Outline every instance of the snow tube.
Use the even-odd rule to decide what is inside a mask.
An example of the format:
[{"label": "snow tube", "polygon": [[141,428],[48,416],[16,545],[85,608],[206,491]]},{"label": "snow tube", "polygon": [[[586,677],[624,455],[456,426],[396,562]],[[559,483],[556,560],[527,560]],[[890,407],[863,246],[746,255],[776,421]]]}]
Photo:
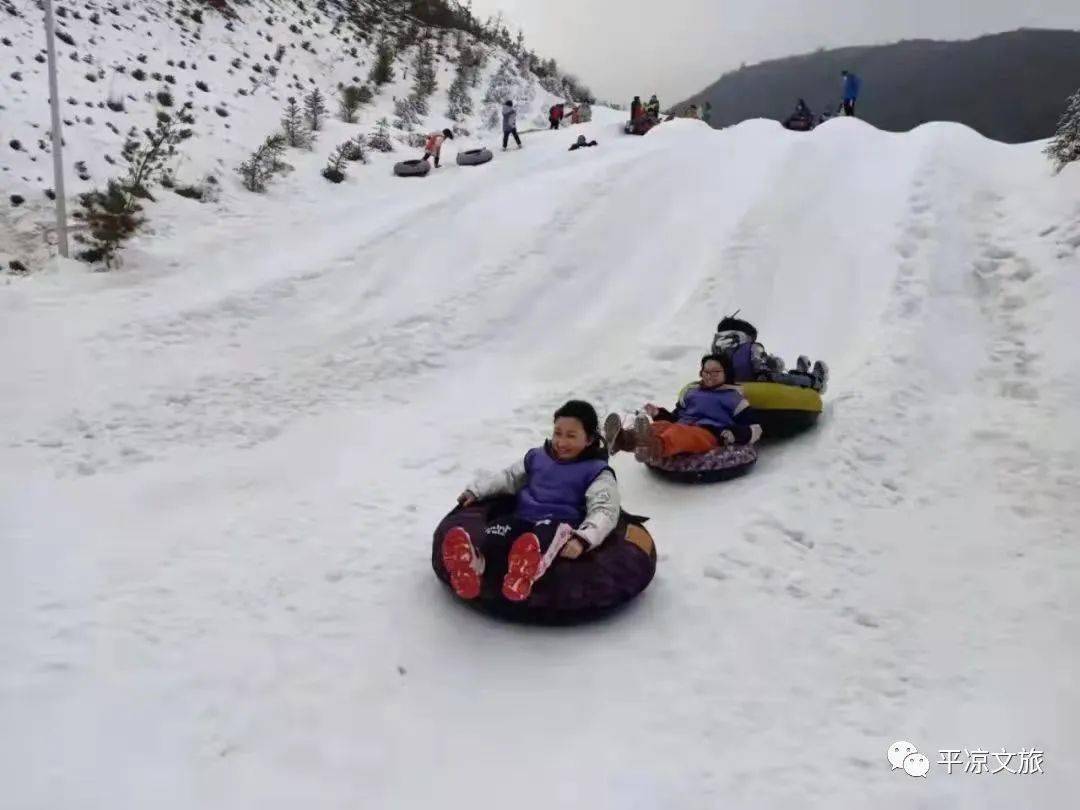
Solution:
[{"label": "snow tube", "polygon": [[771,382],[746,382],[739,385],[751,406],[755,410],[765,438],[786,438],[801,432],[815,425],[822,411],[823,406],[820,393],[810,388]]},{"label": "snow tube", "polygon": [[704,454],[682,454],[660,459],[651,459],[643,461],[649,469],[669,479],[686,483],[709,483],[727,480],[747,474],[757,461],[757,451],[752,445],[721,447]]},{"label": "snow tube", "polygon": [[811,131],[815,126],[813,119],[797,115],[793,115],[782,123],[783,127],[792,131],[799,131],[804,132]]},{"label": "snow tube", "polygon": [[456,157],[457,164],[463,166],[470,166],[481,165],[490,161],[493,159],[493,153],[489,150],[485,148],[481,148],[458,153]]},{"label": "snow tube", "polygon": [[643,136],[660,123],[657,119],[645,116],[635,120],[627,122],[624,126],[624,133]]},{"label": "snow tube", "polygon": [[424,177],[430,172],[430,163],[421,159],[402,161],[394,165],[394,174],[401,177]]},{"label": "snow tube", "polygon": [[[480,596],[465,603],[483,612],[504,618],[533,624],[566,625],[584,622],[609,614],[624,605],[644,590],[654,577],[657,560],[656,550],[650,533],[642,525],[647,519],[622,512],[617,526],[600,547],[576,559],[559,558],[535,585],[529,598],[521,603],[510,602],[501,595],[501,583],[506,572],[509,547],[515,538],[486,535],[486,563]],[[461,526],[474,538],[483,537],[488,526],[513,513],[515,501],[514,497],[500,497],[453,509],[435,529],[432,551],[432,566],[437,577],[449,586],[449,576],[442,562],[441,545],[446,532],[454,526]]]}]

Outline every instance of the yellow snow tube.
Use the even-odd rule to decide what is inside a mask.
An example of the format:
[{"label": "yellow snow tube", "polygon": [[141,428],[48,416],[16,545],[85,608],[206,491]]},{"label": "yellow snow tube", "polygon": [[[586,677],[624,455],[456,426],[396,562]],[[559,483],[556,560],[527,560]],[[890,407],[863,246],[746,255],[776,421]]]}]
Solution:
[{"label": "yellow snow tube", "polygon": [[822,412],[823,404],[819,392],[808,388],[769,382],[746,382],[739,385],[758,418],[765,438],[780,438],[794,435],[813,426]]},{"label": "yellow snow tube", "polygon": [[739,384],[751,406],[758,410],[788,410],[810,412],[820,414],[823,406],[820,394],[814,389],[769,382],[748,382]]}]

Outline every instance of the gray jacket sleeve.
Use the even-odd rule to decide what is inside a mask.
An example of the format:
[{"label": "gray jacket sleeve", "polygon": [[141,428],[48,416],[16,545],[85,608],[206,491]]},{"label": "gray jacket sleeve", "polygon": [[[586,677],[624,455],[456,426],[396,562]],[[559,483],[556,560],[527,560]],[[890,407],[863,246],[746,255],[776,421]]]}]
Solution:
[{"label": "gray jacket sleeve", "polygon": [[467,487],[466,491],[470,492],[479,499],[484,499],[501,495],[513,495],[526,485],[527,480],[524,459],[522,459],[512,465],[494,474],[479,477]]},{"label": "gray jacket sleeve", "polygon": [[764,374],[770,372],[771,368],[768,361],[768,355],[762,344],[754,342],[751,348],[751,364],[755,374]]},{"label": "gray jacket sleeve", "polygon": [[574,533],[585,542],[590,550],[600,545],[617,525],[621,509],[620,495],[616,479],[612,471],[604,470],[593,482],[586,491],[586,517]]}]

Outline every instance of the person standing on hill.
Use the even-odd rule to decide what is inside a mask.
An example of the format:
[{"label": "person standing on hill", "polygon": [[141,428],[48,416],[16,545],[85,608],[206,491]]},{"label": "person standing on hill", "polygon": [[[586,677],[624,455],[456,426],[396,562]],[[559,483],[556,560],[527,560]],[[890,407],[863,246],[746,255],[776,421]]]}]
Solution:
[{"label": "person standing on hill", "polygon": [[519,149],[522,148],[522,143],[517,131],[516,124],[516,119],[517,113],[511,100],[505,100],[502,112],[503,138],[503,150],[506,150],[509,142],[509,138],[512,136],[516,142]]},{"label": "person standing on hill", "polygon": [[650,98],[646,106],[646,114],[653,118],[659,119],[660,115],[660,103],[656,95],[654,93]]},{"label": "person standing on hill", "polygon": [[635,123],[642,115],[644,111],[644,107],[639,96],[635,96],[630,106],[630,120]]},{"label": "person standing on hill", "polygon": [[847,70],[843,70],[841,74],[843,85],[843,108],[845,115],[851,116],[855,116],[855,107],[861,88],[861,80],[856,74],[852,73]]}]

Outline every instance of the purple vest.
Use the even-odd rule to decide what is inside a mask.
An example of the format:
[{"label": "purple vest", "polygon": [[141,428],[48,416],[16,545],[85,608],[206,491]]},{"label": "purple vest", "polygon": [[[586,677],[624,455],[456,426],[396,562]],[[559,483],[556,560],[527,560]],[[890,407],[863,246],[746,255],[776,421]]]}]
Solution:
[{"label": "purple vest", "polygon": [[596,459],[564,462],[553,458],[545,448],[534,448],[524,456],[528,482],[517,494],[516,517],[533,522],[548,519],[570,523],[576,526],[585,518],[585,492],[602,471],[610,468],[605,460]]},{"label": "purple vest", "polygon": [[748,342],[738,345],[730,355],[734,379],[728,382],[737,383],[751,381],[755,380],[756,376],[752,361],[752,354],[753,342]]},{"label": "purple vest", "polygon": [[683,408],[678,418],[681,423],[723,429],[732,427],[735,423],[734,412],[744,397],[740,390],[725,387],[709,390],[696,387],[687,391],[683,398]]}]

